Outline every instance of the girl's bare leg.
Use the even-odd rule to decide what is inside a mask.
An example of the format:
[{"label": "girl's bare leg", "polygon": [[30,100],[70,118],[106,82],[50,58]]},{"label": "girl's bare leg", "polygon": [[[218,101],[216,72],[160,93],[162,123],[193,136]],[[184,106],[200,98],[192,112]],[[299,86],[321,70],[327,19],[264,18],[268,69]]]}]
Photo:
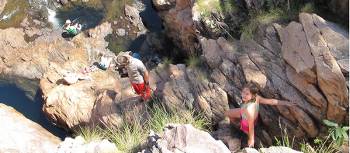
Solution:
[{"label": "girl's bare leg", "polygon": [[229,117],[231,123],[233,123],[238,119],[240,119],[240,108],[233,108],[235,109],[231,109],[225,112],[225,116]]}]

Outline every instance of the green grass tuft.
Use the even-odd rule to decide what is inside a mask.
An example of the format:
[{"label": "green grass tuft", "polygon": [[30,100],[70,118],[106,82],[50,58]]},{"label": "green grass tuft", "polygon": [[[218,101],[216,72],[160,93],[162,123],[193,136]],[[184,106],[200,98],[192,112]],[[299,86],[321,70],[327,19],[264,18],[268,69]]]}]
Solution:
[{"label": "green grass tuft", "polygon": [[250,19],[242,25],[241,30],[242,36],[248,38],[252,38],[255,31],[259,25],[264,25],[272,23],[277,21],[286,20],[290,18],[286,12],[279,8],[275,8],[268,11],[262,11],[254,12],[250,14]]},{"label": "green grass tuft", "polygon": [[74,136],[79,136],[79,135],[83,137],[87,143],[88,142],[102,140],[105,135],[104,134],[103,130],[99,127],[93,127],[95,128],[87,127],[80,127],[73,133],[75,133]]},{"label": "green grass tuft", "polygon": [[300,12],[311,13],[317,12],[316,11],[316,9],[314,3],[308,2],[310,3],[306,3],[302,8],[301,6]]},{"label": "green grass tuft", "polygon": [[164,66],[168,67],[169,65],[173,63],[173,60],[170,58],[167,57],[163,58],[162,64],[163,62]]},{"label": "green grass tuft", "polygon": [[235,12],[239,9],[238,8],[236,5],[236,4],[235,0],[197,0],[194,5],[194,8],[199,11],[202,17],[207,18],[205,17],[210,17],[211,13],[214,12],[227,14],[228,13]]},{"label": "green grass tuft", "polygon": [[210,123],[201,113],[196,113],[190,110],[176,111],[168,111],[157,99],[153,99],[154,106],[148,108],[148,110],[150,117],[143,125],[140,121],[142,116],[134,116],[137,118],[134,122],[130,123],[124,123],[121,127],[117,128],[112,128],[102,129],[98,127],[92,128],[81,128],[81,130],[77,130],[75,136],[82,135],[86,140],[97,140],[105,138],[116,144],[117,147],[120,152],[124,152],[131,153],[139,151],[146,140],[146,139],[151,129],[152,130],[158,133],[161,132],[165,125],[170,123],[181,124],[191,124],[195,127],[199,129],[208,131],[211,129],[207,127],[209,127]]},{"label": "green grass tuft", "polygon": [[200,61],[199,57],[193,56],[191,56],[185,60],[186,65],[191,68],[192,68],[196,67],[200,65]]}]

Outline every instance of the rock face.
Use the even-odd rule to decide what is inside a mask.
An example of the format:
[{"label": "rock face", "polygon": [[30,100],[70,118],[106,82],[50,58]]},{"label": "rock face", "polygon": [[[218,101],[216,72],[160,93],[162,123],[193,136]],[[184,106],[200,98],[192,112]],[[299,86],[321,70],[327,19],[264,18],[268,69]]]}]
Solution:
[{"label": "rock face", "polygon": [[21,114],[11,107],[5,105],[0,103],[0,125],[1,129],[0,134],[1,134],[0,143],[0,152],[54,152],[61,141],[58,137],[54,136],[45,129],[39,125],[33,122],[26,118]]},{"label": "rock face", "polygon": [[[211,137],[209,133],[199,130],[195,128],[191,125],[176,125],[167,127],[161,137],[157,136],[152,136],[149,143],[151,147],[142,151],[144,153],[148,152],[149,153],[163,152],[164,153],[195,153],[199,152],[204,153],[230,153],[226,146],[220,141],[216,140]],[[160,139],[154,139],[158,137]]]},{"label": "rock face", "polygon": [[83,153],[114,153],[118,152],[118,151],[114,143],[112,143],[105,139],[101,140],[95,140],[90,142],[86,142],[86,140],[80,136],[77,136],[77,137],[73,139],[69,137],[65,138],[65,140],[59,144],[58,148],[56,152],[57,153],[68,153],[72,152]]},{"label": "rock face", "polygon": [[[104,37],[111,32],[110,24],[105,23],[89,31],[90,38],[82,35],[75,36],[73,40],[71,52],[67,53],[67,59],[60,61],[51,61],[47,71],[43,76],[40,82],[40,87],[43,92],[44,103],[43,110],[50,120],[56,123],[60,126],[68,130],[84,125],[93,126],[97,125],[114,127],[118,126],[124,122],[124,117],[132,116],[129,114],[130,112],[143,114],[145,109],[144,105],[140,104],[135,94],[132,93],[131,88],[127,79],[121,79],[115,75],[117,74],[109,70],[105,71],[99,69],[86,75],[81,74],[82,69],[89,66],[94,62],[99,60],[98,53],[113,54],[104,48],[108,45],[104,40]],[[62,77],[69,72],[87,79],[79,80],[75,83],[70,85],[65,84]]]},{"label": "rock face", "polygon": [[151,72],[151,83],[156,85],[156,89],[155,93],[162,98],[162,100],[165,104],[170,110],[179,111],[183,109],[194,109],[203,112],[214,124],[220,121],[224,118],[224,113],[228,108],[228,100],[227,95],[224,91],[218,84],[208,81],[205,77],[204,73],[195,68],[186,68],[185,65],[180,64],[178,65],[161,65]]},{"label": "rock face", "polygon": [[194,23],[192,17],[192,9],[194,1],[193,0],[187,1],[189,0],[153,0],[153,3],[163,21],[165,28],[166,33],[175,44],[180,48],[184,50],[184,54],[189,55],[196,53],[196,41],[197,41],[195,33],[195,28]]},{"label": "rock face", "polygon": [[240,91],[243,85],[247,81],[256,81],[261,87],[260,92],[264,97],[289,100],[298,103],[298,107],[270,106],[262,106],[259,112],[262,125],[268,132],[258,131],[257,136],[265,143],[271,142],[271,137],[279,135],[280,128],[278,124],[280,122],[283,128],[287,129],[289,134],[298,137],[313,137],[317,136],[319,132],[318,127],[320,122],[324,119],[332,120],[340,123],[344,121],[348,107],[347,99],[348,97],[348,91],[345,80],[346,70],[341,71],[342,60],[348,60],[345,58],[348,53],[348,39],[337,27],[314,14],[306,14],[302,13],[299,18],[301,23],[293,22],[284,28],[277,24],[260,27],[255,36],[256,40],[242,38],[238,41],[229,42],[222,38],[214,39],[209,39],[202,37],[199,40],[202,48],[204,59],[211,70],[209,73],[210,79],[219,85],[226,92],[231,103],[236,106],[240,104]]},{"label": "rock face", "polygon": [[[317,26],[317,22],[322,24],[325,21],[316,15],[304,14],[303,12],[299,17],[304,28],[308,44],[310,45],[311,51],[314,57],[317,76],[317,82],[321,90],[326,97],[328,101],[327,115],[327,119],[334,120],[338,122],[343,122],[344,118],[347,113],[346,109],[348,108],[348,90],[346,86],[345,79],[337,62],[335,58],[333,57],[329,48],[333,45],[332,41],[328,46],[327,40],[322,36],[324,35],[329,36],[331,32],[327,31],[322,31],[321,26],[325,26],[324,24]],[[348,50],[343,50],[343,52],[348,52]]]}]

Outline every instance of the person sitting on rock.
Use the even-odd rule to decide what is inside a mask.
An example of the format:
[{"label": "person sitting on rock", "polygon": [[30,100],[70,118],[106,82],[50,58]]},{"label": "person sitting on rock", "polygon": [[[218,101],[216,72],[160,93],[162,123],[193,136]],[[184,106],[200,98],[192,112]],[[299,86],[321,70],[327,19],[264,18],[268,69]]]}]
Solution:
[{"label": "person sitting on rock", "polygon": [[259,108],[259,104],[277,105],[294,106],[297,104],[294,102],[287,101],[274,99],[267,99],[262,97],[258,95],[257,94],[259,90],[259,86],[255,83],[254,82],[250,82],[246,84],[242,90],[241,94],[242,100],[242,104],[240,108],[237,108],[231,109],[225,112],[225,116],[226,116],[230,119],[231,123],[235,121],[236,119],[240,119],[240,128],[244,133],[248,135],[248,147],[254,147],[254,127],[258,117]]},{"label": "person sitting on rock", "polygon": [[67,20],[66,21],[64,25],[63,24],[63,29],[66,31],[68,35],[73,36],[77,35],[80,31],[82,27],[81,24],[76,23],[72,23],[69,19]]},{"label": "person sitting on rock", "polygon": [[127,75],[128,76],[132,86],[136,93],[141,96],[142,100],[143,101],[147,101],[150,99],[151,95],[151,90],[149,84],[149,74],[145,66],[142,61],[138,59],[133,57],[127,52],[125,53],[119,54],[116,59],[116,63],[117,63],[126,69]]}]

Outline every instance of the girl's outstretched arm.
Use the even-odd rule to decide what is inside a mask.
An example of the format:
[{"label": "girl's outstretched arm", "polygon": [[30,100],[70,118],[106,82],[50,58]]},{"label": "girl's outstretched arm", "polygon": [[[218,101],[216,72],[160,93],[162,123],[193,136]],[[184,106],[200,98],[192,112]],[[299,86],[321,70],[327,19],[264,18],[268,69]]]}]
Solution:
[{"label": "girl's outstretched arm", "polygon": [[298,105],[295,102],[283,100],[271,99],[264,98],[260,96],[257,95],[257,102],[261,104],[274,105],[280,105],[289,106],[293,106]]}]

